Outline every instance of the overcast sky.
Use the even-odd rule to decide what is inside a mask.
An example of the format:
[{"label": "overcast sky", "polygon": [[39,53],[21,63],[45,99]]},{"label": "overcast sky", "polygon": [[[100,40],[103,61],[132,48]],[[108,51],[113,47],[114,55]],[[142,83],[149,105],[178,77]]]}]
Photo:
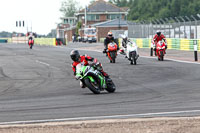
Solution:
[{"label": "overcast sky", "polygon": [[[39,34],[48,34],[51,30],[52,29],[56,28],[56,23],[59,23],[60,21],[61,14],[59,10],[61,6],[61,2],[64,0],[1,0],[0,5],[0,32],[3,31],[7,31],[11,32],[15,31],[20,32],[24,32],[28,29],[26,28],[16,28],[16,21],[23,20],[27,21],[25,22],[26,26],[28,23],[29,31],[32,23],[32,28],[33,32],[35,32]],[[87,6],[91,0],[77,0],[83,8],[86,4]]]}]

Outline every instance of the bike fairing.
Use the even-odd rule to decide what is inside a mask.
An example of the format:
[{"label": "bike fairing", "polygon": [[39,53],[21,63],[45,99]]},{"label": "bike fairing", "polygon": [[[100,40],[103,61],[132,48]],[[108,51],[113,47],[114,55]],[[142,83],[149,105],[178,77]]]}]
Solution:
[{"label": "bike fairing", "polygon": [[83,63],[85,66],[90,64],[87,62],[90,61],[91,61],[95,63],[97,62],[97,59],[95,59],[87,55],[83,55],[81,56],[80,57],[80,62],[76,61],[78,62],[74,61],[72,64],[72,68],[73,72],[76,72],[76,67],[79,63]]}]

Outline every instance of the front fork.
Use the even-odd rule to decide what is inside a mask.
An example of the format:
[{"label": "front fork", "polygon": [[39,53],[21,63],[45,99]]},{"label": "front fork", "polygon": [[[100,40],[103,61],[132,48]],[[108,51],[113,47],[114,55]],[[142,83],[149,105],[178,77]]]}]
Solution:
[{"label": "front fork", "polygon": [[100,79],[101,83],[100,82],[101,90],[102,90],[106,88],[107,88],[106,81],[105,77],[103,76],[98,75],[99,79]]}]

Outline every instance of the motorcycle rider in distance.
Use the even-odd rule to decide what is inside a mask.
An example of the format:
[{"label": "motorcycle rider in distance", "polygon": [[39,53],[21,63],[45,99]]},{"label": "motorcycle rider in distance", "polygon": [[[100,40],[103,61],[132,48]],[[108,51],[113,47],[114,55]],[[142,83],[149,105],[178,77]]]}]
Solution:
[{"label": "motorcycle rider in distance", "polygon": [[156,51],[156,46],[157,48],[156,44],[160,41],[164,40],[165,44],[165,49],[167,49],[167,42],[165,36],[160,32],[162,31],[158,30],[155,35],[152,41],[153,45],[155,46],[154,51]]},{"label": "motorcycle rider in distance", "polygon": [[34,40],[33,35],[33,33],[28,33],[28,40]]},{"label": "motorcycle rider in distance", "polygon": [[104,48],[105,46],[103,53],[107,53],[106,52],[108,48],[108,44],[112,42],[115,42],[117,45],[117,50],[119,50],[119,48],[118,41],[117,43],[113,36],[112,32],[108,32],[107,36],[104,41]]},{"label": "motorcycle rider in distance", "polygon": [[[132,41],[129,39],[128,38],[126,35],[121,35],[122,39],[122,45],[123,49],[121,50],[120,51],[121,54],[125,54],[126,55],[125,58],[128,58],[126,52],[127,54],[127,43]],[[137,49],[136,50],[137,55],[136,58],[140,57],[139,56]],[[133,41],[132,43],[134,43]],[[137,47],[137,44],[136,45]],[[129,60],[130,60],[130,59],[129,58]]]},{"label": "motorcycle rider in distance", "polygon": [[[122,48],[124,49],[120,50],[121,54],[126,54],[126,50],[128,41],[128,39],[126,35],[121,35],[122,39]],[[127,58],[127,55],[124,57]]]},{"label": "motorcycle rider in distance", "polygon": [[32,33],[27,33],[28,39],[28,44],[32,50],[32,46],[29,45],[32,43],[34,44],[34,34]]},{"label": "motorcycle rider in distance", "polygon": [[[72,69],[74,73],[74,77],[76,74],[76,67],[79,63],[83,63],[84,65],[85,66],[90,65],[95,66],[95,70],[96,69],[102,73],[106,80],[106,82],[108,82],[112,80],[110,79],[108,74],[104,71],[100,62],[98,62],[96,58],[93,58],[87,55],[80,55],[78,50],[72,50],[70,54],[71,59],[75,62],[72,63]],[[80,82],[80,86],[83,88],[85,88],[85,87],[81,81]],[[89,64],[88,61],[92,62],[92,64]]]}]

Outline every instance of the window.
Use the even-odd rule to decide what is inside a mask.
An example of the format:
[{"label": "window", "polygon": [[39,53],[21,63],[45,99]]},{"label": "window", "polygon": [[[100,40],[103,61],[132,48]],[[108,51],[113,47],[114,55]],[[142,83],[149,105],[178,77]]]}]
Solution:
[{"label": "window", "polygon": [[[119,18],[119,14],[108,14],[107,17],[107,19],[111,20]],[[121,19],[121,15],[120,13],[120,17]]]},{"label": "window", "polygon": [[96,15],[96,20],[99,20],[99,14]]},{"label": "window", "polygon": [[64,19],[64,23],[67,24],[68,23],[68,19]]},{"label": "window", "polygon": [[92,14],[87,14],[87,20],[90,21],[94,21],[99,20],[99,15],[97,14],[98,15]]}]

